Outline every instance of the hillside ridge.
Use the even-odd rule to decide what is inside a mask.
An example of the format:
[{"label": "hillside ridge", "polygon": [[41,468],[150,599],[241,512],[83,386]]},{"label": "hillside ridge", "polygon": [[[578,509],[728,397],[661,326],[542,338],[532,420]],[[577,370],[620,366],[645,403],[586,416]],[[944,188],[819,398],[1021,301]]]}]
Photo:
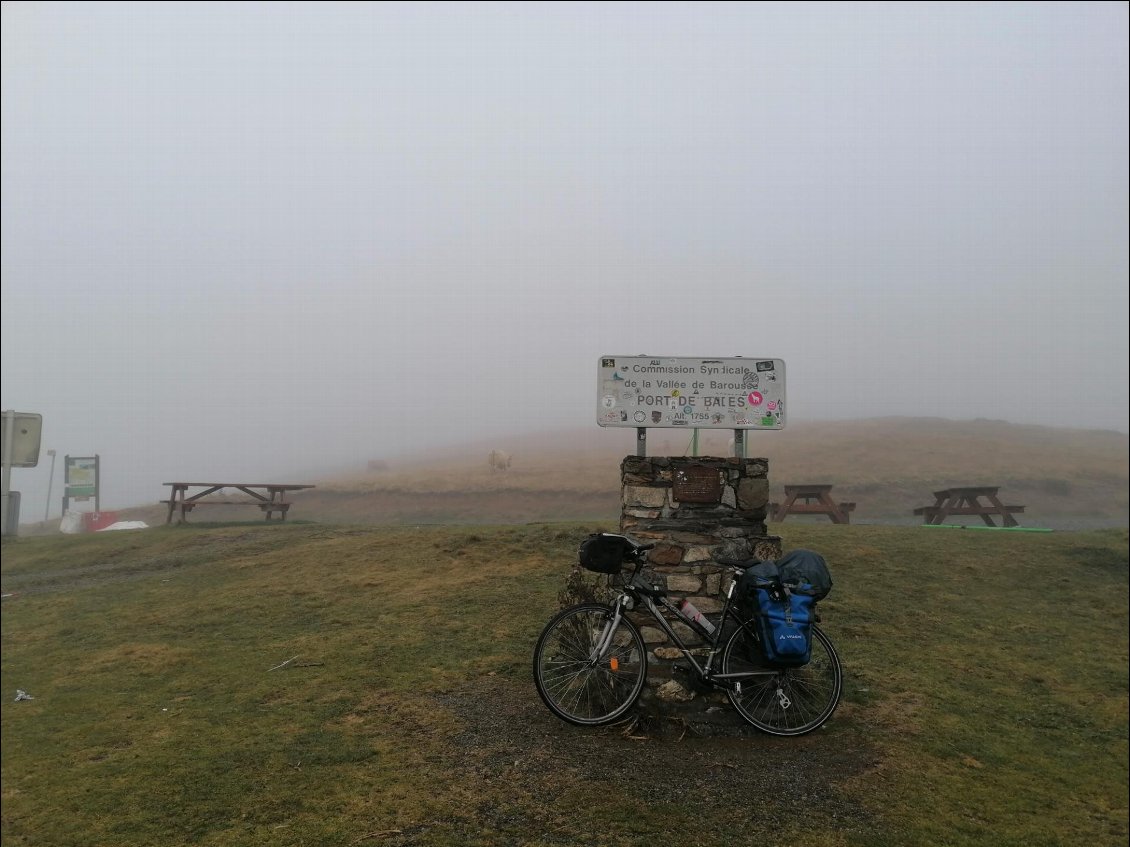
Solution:
[{"label": "hillside ridge", "polygon": [[[781,431],[748,433],[748,456],[768,459],[771,500],[780,498],[785,483],[830,483],[839,499],[857,502],[853,523],[919,524],[912,509],[932,502],[932,491],[959,485],[996,485],[1008,501],[1026,506],[1022,524],[1059,529],[1086,529],[1130,524],[1130,451],[1125,433],[1016,424],[995,420],[956,421],[939,418],[891,418],[795,423]],[[635,430],[591,428],[461,442],[453,440],[427,453],[404,456],[372,456],[359,459],[355,468],[333,470],[310,480],[317,488],[294,495],[291,518],[370,524],[435,523],[523,523],[537,521],[592,520],[613,527],[619,520],[620,462],[635,451]],[[648,455],[692,455],[692,433],[678,430],[649,430]],[[697,455],[728,456],[730,431],[699,432]],[[247,509],[223,510],[218,507],[191,516],[200,520],[248,520]],[[502,449],[513,457],[509,470],[492,472],[486,459],[491,449]],[[164,514],[152,509],[122,511],[152,521],[164,522]]]}]

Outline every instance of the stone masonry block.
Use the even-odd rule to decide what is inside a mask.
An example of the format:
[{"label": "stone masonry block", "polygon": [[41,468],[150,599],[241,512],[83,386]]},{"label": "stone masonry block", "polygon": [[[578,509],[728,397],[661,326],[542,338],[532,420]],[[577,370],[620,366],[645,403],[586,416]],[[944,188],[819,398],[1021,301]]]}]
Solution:
[{"label": "stone masonry block", "polygon": [[676,565],[682,563],[684,556],[684,551],[682,547],[672,544],[659,543],[648,554],[648,559],[652,564],[661,565]]},{"label": "stone masonry block", "polygon": [[704,614],[711,614],[721,612],[725,601],[713,597],[702,595],[697,595],[690,599],[694,605]]},{"label": "stone masonry block", "polygon": [[711,547],[707,546],[694,546],[688,548],[685,553],[682,561],[687,564],[712,560]]},{"label": "stone masonry block", "polygon": [[743,479],[738,486],[737,494],[738,508],[744,510],[763,509],[768,501],[769,485],[767,479]]},{"label": "stone masonry block", "polygon": [[666,575],[668,591],[684,593],[694,593],[699,592],[702,588],[702,581],[701,577],[686,573],[674,573]]},{"label": "stone masonry block", "polygon": [[623,504],[629,508],[661,508],[665,505],[667,498],[667,491],[662,488],[639,486],[625,486],[623,490]]}]

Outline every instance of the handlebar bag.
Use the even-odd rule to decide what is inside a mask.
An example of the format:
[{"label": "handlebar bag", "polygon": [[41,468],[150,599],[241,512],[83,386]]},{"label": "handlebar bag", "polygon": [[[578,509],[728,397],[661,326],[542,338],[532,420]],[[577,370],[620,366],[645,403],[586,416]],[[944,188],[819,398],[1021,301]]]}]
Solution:
[{"label": "handlebar bag", "polygon": [[593,533],[581,542],[578,552],[580,564],[590,571],[607,574],[619,574],[625,560],[635,547],[623,536],[604,533]]},{"label": "handlebar bag", "polygon": [[811,630],[815,615],[815,599],[812,595],[796,593],[773,588],[756,588],[752,595],[756,605],[754,617],[757,622],[763,652],[766,659],[771,665],[783,667],[795,667],[807,664],[811,659]]}]

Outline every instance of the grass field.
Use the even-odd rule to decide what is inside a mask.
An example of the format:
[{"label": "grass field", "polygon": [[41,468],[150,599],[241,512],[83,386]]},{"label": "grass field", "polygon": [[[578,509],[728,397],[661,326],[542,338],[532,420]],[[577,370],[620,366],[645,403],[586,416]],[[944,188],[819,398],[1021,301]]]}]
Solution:
[{"label": "grass field", "polygon": [[5,540],[2,549],[2,843],[56,847],[156,845],[730,845],[1126,845],[1128,697],[1127,531],[996,533],[865,526],[778,525],[786,546],[815,548],[827,556],[836,586],[821,608],[825,628],[840,648],[848,677],[844,703],[824,730],[799,739],[673,737],[567,727],[537,700],[528,672],[532,644],[553,610],[581,537],[600,526],[573,523],[415,528],[256,522]]},{"label": "grass field", "polygon": [[[932,492],[955,486],[998,486],[1007,503],[1026,506],[1020,522],[1027,527],[1079,530],[1126,526],[1130,520],[1130,453],[1124,433],[1018,425],[1000,421],[954,421],[932,418],[884,418],[867,420],[795,423],[778,432],[748,432],[748,455],[768,459],[771,501],[781,501],[784,483],[833,483],[835,498],[856,503],[852,523],[879,525],[919,525],[913,509],[934,502]],[[369,470],[363,456],[351,467],[328,468],[316,475],[274,477],[275,481],[312,483],[316,488],[296,493],[290,517],[321,522],[378,525],[527,523],[537,521],[617,521],[620,513],[620,462],[636,449],[634,429],[607,431],[595,426],[582,430],[504,438],[488,443],[443,443],[423,455],[381,457],[377,469]],[[168,511],[156,502],[169,493],[154,479],[149,500],[121,510],[121,518],[163,525]],[[648,441],[648,455],[690,455],[691,433],[658,429]],[[729,456],[731,431],[701,431],[698,455]],[[193,512],[190,520],[237,521],[249,519],[247,507],[210,507]],[[498,446],[514,454],[510,470],[492,474],[486,460],[490,448]],[[823,523],[827,518],[792,517],[788,521]],[[185,477],[199,479],[199,472],[186,467]],[[28,534],[55,528],[25,527]]]}]

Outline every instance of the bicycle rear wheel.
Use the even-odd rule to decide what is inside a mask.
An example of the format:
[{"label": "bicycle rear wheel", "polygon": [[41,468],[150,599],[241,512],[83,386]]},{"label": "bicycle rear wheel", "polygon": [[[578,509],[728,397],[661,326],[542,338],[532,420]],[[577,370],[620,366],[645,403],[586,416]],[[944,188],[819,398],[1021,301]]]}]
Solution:
[{"label": "bicycle rear wheel", "polygon": [[765,661],[753,624],[749,623],[737,629],[724,647],[722,662],[723,674],[754,674],[740,681],[740,691],[728,690],[728,696],[734,707],[745,720],[763,732],[778,736],[796,736],[811,732],[826,722],[836,709],[842,696],[843,674],[839,657],[830,639],[815,624],[812,629],[812,659],[807,665],[793,668],[774,668]]},{"label": "bicycle rear wheel", "polygon": [[[533,658],[533,674],[537,692],[549,709],[561,719],[576,725],[593,726],[611,723],[622,717],[639,698],[646,676],[647,655],[643,640],[637,628],[625,618],[621,618],[609,640],[603,639],[613,621],[613,610],[607,606],[592,603],[573,606],[557,614],[545,627],[535,646]],[[602,656],[597,654],[602,639],[607,645]]]}]

